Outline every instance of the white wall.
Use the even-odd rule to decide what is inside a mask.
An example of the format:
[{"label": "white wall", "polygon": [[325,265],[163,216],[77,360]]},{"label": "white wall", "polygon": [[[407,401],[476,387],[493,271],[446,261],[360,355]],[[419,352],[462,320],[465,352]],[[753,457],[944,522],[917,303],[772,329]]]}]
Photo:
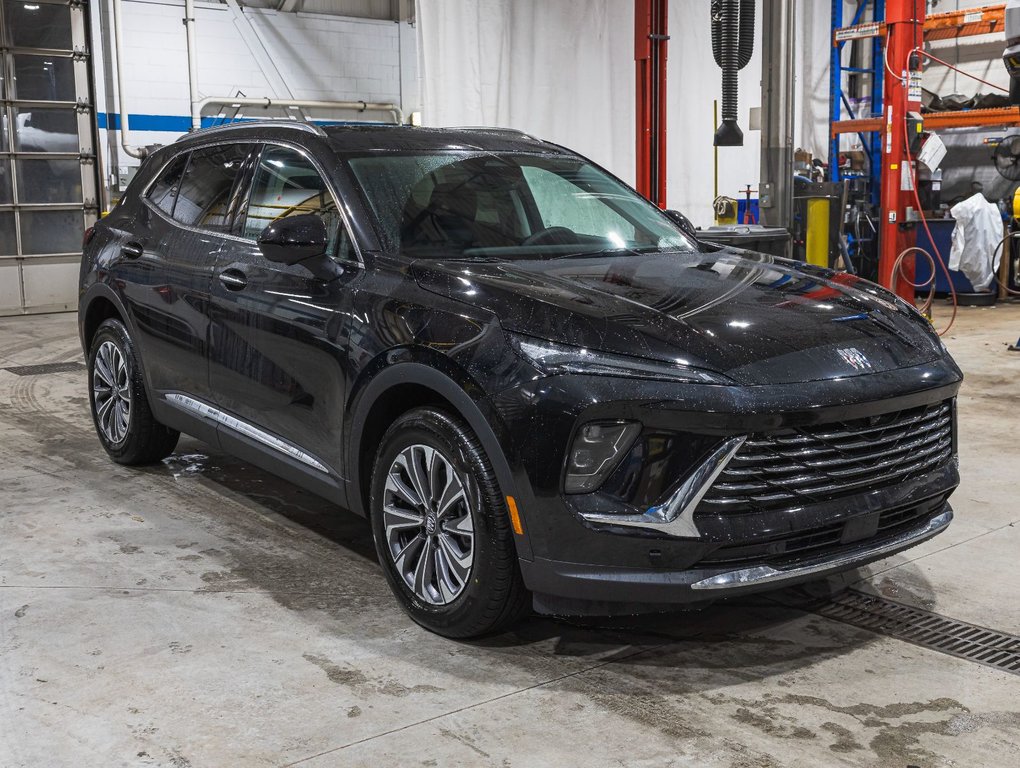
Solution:
[{"label": "white wall", "polygon": [[[713,100],[721,100],[721,71],[712,58],[710,0],[671,0],[669,7],[669,44],[667,74],[667,200],[669,207],[681,210],[699,227],[713,224],[712,202],[714,198],[713,143],[715,128],[713,121]],[[759,2],[756,6],[756,39],[752,59],[738,75],[738,123],[744,134],[743,147],[719,147],[719,194],[737,198],[747,183],[756,191],[760,175],[761,132],[749,130],[749,110],[761,104],[761,6]]]},{"label": "white wall", "polygon": [[[400,29],[407,23],[306,13],[279,13],[273,10],[245,9],[248,16],[295,98],[317,100],[355,100],[401,103],[407,112],[420,108],[417,87],[417,53],[414,35]],[[177,118],[190,116],[183,0],[124,0],[122,7],[127,106],[129,114]],[[196,30],[199,97],[236,95],[240,92],[249,97],[287,97],[274,92],[234,25],[232,15],[224,3],[196,2]],[[101,38],[114,35],[108,0],[92,3],[99,112],[117,113],[114,83],[112,66],[108,72],[105,60],[108,50]],[[131,130],[131,142],[136,145],[171,142],[187,130],[188,122],[160,120],[165,130]],[[387,113],[328,112],[310,112],[311,118],[391,120]],[[278,117],[282,110],[243,109],[244,117]],[[114,164],[137,165],[138,161],[121,154]],[[102,142],[109,167],[111,154],[104,134]],[[209,108],[204,115],[217,115],[219,108]]]},{"label": "white wall", "polygon": [[424,120],[430,126],[494,126],[515,128],[577,150],[632,184],[635,177],[633,3],[625,0],[418,0],[416,5],[422,57]]},{"label": "white wall", "polygon": [[[494,125],[519,128],[578,150],[632,183],[635,177],[635,80],[633,3],[628,0],[417,0],[426,122],[432,125]],[[670,0],[667,78],[667,205],[684,210],[698,226],[712,224],[713,176],[713,100],[721,98],[721,73],[711,55],[710,0]],[[798,15],[798,69],[795,143],[823,156],[827,153],[829,3],[800,0]],[[747,183],[757,190],[760,173],[760,131],[749,130],[749,110],[761,104],[761,4],[756,8],[756,42],[753,58],[739,76],[739,123],[746,139],[743,148],[719,148],[719,193],[737,197]]]}]

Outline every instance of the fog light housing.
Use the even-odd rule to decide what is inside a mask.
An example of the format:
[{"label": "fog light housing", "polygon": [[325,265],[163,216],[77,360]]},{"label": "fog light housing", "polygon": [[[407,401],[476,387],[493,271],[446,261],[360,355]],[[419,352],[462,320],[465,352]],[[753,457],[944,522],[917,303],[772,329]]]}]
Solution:
[{"label": "fog light housing", "polygon": [[634,442],[641,429],[640,422],[589,422],[578,430],[568,455],[564,491],[570,494],[589,493],[595,491],[616,467]]}]

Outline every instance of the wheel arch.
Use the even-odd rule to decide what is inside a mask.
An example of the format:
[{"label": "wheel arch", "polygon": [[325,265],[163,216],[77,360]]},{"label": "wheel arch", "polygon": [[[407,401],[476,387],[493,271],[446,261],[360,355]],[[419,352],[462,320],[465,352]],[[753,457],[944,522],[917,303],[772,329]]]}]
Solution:
[{"label": "wheel arch", "polygon": [[115,293],[104,285],[98,283],[82,300],[79,315],[79,333],[84,355],[88,357],[92,341],[99,326],[104,320],[112,318],[120,320],[130,330],[127,314]]},{"label": "wheel arch", "polygon": [[[470,379],[458,381],[447,373],[423,362],[406,361],[391,364],[379,371],[359,389],[352,400],[348,476],[350,485],[349,502],[359,512],[367,517],[370,512],[371,471],[379,441],[386,430],[398,416],[416,407],[435,405],[462,419],[478,438],[492,466],[504,495],[519,496],[518,485],[496,430],[480,404],[467,391],[481,391]],[[519,556],[529,559],[532,554],[526,526],[523,535],[513,536]]]}]

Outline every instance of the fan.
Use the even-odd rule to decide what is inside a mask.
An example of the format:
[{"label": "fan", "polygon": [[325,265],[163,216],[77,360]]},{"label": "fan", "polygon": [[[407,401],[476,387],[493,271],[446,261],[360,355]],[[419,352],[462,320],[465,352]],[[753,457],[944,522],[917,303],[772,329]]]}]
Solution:
[{"label": "fan", "polygon": [[997,171],[1004,177],[1012,181],[1020,181],[1020,134],[1015,134],[1003,138],[995,148],[992,157]]}]

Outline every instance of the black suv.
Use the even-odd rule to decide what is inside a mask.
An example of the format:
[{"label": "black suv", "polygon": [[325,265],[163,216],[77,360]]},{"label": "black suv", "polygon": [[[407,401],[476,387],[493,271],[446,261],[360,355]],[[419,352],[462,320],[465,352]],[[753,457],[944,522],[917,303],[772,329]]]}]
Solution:
[{"label": "black suv", "polygon": [[509,130],[274,124],[233,125],[197,132],[149,156],[117,207],[86,234],[80,289],[80,332],[88,363],[92,410],[101,444],[116,462],[138,465],[167,457],[184,431],[369,517],[383,570],[400,602],[418,623],[447,636],[471,636],[503,627],[530,608],[562,614],[635,612],[804,581],[882,558],[940,533],[953,517],[947,499],[958,483],[954,399],[963,376],[923,317],[886,290],[854,277],[764,255],[699,244],[678,214],[665,214],[601,168],[567,149]]}]

